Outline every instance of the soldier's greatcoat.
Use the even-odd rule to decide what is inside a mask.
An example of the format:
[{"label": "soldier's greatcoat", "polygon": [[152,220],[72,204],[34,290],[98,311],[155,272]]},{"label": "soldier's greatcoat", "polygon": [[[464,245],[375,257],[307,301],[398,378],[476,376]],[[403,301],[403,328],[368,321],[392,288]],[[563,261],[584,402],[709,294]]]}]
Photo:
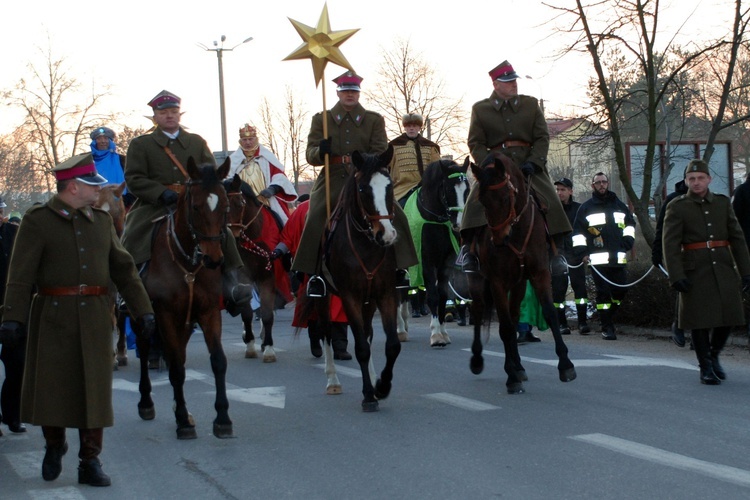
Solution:
[{"label": "soldier's greatcoat", "polygon": [[[352,154],[355,150],[361,153],[382,154],[387,148],[388,143],[383,117],[377,113],[365,110],[360,103],[352,110],[347,113],[338,102],[331,110],[325,113],[328,119],[328,135],[331,139],[332,156],[338,157]],[[327,217],[325,183],[325,172],[322,168],[310,193],[310,206],[298,251],[294,258],[293,269],[310,274],[318,274],[319,249],[326,226]],[[400,206],[395,203],[393,223],[398,235],[394,248],[398,267],[406,268],[418,262],[409,231],[408,222]],[[308,137],[306,154],[308,163],[317,166],[323,165],[323,161],[320,157],[319,144],[323,137],[323,113],[318,113],[313,116],[310,131]],[[349,164],[331,162],[329,166],[329,174],[331,207],[334,207],[353,167]]]},{"label": "soldier's greatcoat", "polygon": [[[671,284],[686,277],[693,286],[689,292],[679,294],[679,327],[686,330],[705,329],[716,327],[745,325],[745,318],[742,304],[740,276],[750,275],[750,259],[743,232],[732,208],[729,197],[709,192],[704,198],[691,193],[680,195],[667,205],[662,237],[663,255]],[[682,250],[682,244],[703,243],[708,241],[729,241],[730,246],[692,250]]]},{"label": "soldier's greatcoat", "polygon": [[16,321],[26,326],[28,331],[21,411],[21,421],[39,425],[90,429],[113,426],[112,393],[112,336],[111,299],[109,295],[85,296],[50,296],[34,295],[35,287],[69,287],[81,285],[108,287],[112,280],[136,317],[153,312],[150,302],[131,257],[117,238],[110,214],[90,207],[74,210],[55,195],[47,204],[31,208],[24,216],[16,238],[9,271],[3,321]]},{"label": "soldier's greatcoat", "polygon": [[[150,259],[151,251],[151,238],[153,227],[153,220],[167,213],[167,207],[159,203],[159,196],[172,184],[185,184],[186,177],[170,158],[164,148],[168,147],[183,167],[186,168],[188,158],[192,157],[197,165],[210,164],[215,166],[215,160],[204,139],[181,128],[176,139],[169,138],[157,127],[153,132],[134,138],[128,149],[125,174],[126,181],[129,191],[138,198],[126,216],[125,228],[122,239],[124,247],[132,254],[135,263],[140,264]],[[241,267],[241,259],[230,231],[226,231],[227,237],[222,245],[225,258],[224,270],[228,270]]]},{"label": "soldier's greatcoat", "polygon": [[[511,158],[518,167],[528,161],[535,165],[535,172],[530,179],[530,183],[543,204],[547,208],[546,219],[551,234],[569,233],[572,229],[550,179],[546,164],[549,145],[549,135],[546,121],[535,97],[519,95],[507,101],[501,99],[494,93],[488,98],[473,104],[468,139],[468,145],[475,163],[481,164],[493,148]],[[479,203],[473,187],[466,204],[462,221],[462,229],[479,227],[487,224],[483,208]],[[509,141],[522,141],[530,145],[502,147]]]}]

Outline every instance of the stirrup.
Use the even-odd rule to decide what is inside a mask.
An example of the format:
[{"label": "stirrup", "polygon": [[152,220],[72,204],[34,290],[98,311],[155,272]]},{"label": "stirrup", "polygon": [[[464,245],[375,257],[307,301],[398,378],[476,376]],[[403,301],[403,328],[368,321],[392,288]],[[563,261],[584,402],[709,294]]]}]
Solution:
[{"label": "stirrup", "polygon": [[463,245],[460,250],[456,260],[456,266],[460,268],[464,273],[475,273],[479,272],[479,262],[476,256],[469,251],[468,245]]},{"label": "stirrup", "polygon": [[321,277],[317,275],[312,275],[307,283],[306,292],[307,297],[315,297],[313,298],[325,297],[327,293],[325,281]]}]

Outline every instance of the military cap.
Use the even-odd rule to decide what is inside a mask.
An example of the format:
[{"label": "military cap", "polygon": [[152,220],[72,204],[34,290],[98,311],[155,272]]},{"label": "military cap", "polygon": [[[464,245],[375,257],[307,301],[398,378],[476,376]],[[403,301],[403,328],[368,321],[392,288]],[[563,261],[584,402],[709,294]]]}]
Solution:
[{"label": "military cap", "polygon": [[416,113],[412,113],[408,114],[404,114],[402,117],[402,124],[405,126],[411,124],[416,124],[422,127],[423,123],[423,118],[420,114]]},{"label": "military cap", "polygon": [[181,99],[177,96],[166,90],[162,90],[162,91],[149,101],[148,104],[150,106],[155,110],[160,110],[170,108],[180,108]]},{"label": "military cap", "polygon": [[3,197],[1,195],[0,197],[0,208],[6,208],[7,206],[7,205],[4,201]]},{"label": "military cap", "polygon": [[345,90],[361,91],[360,84],[364,79],[352,71],[348,71],[331,81],[337,84],[337,91],[347,91]]},{"label": "military cap", "polygon": [[239,129],[239,134],[240,138],[244,138],[257,137],[257,133],[256,128],[246,123],[243,127]]},{"label": "military cap", "polygon": [[115,132],[111,129],[107,127],[100,127],[93,130],[90,135],[91,139],[94,140],[103,135],[106,136],[110,139],[115,140]]},{"label": "military cap", "polygon": [[97,172],[93,158],[92,153],[83,153],[75,156],[53,168],[53,172],[57,181],[62,181],[72,179],[77,179],[85,184],[94,185],[105,185],[108,181]]},{"label": "military cap", "polygon": [[710,175],[708,164],[704,160],[700,159],[692,159],[686,168],[684,174],[686,178],[688,173],[695,172],[701,172]]},{"label": "military cap", "polygon": [[571,180],[567,178],[563,177],[554,182],[554,185],[561,185],[571,189],[573,188],[573,184]]},{"label": "military cap", "polygon": [[503,82],[509,82],[518,79],[519,77],[509,62],[505,60],[497,66],[490,71],[489,74],[492,80],[497,80]]}]

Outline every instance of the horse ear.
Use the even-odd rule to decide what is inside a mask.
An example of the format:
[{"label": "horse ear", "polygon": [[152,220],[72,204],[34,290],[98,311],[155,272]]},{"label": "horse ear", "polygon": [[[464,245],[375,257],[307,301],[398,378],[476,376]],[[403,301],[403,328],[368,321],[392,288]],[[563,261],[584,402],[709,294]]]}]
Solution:
[{"label": "horse ear", "polygon": [[242,183],[242,181],[239,175],[235,174],[231,180],[230,189],[234,191],[239,191]]},{"label": "horse ear", "polygon": [[471,161],[470,156],[467,155],[464,160],[464,162],[461,168],[464,173],[466,173],[471,165],[473,165],[473,163]]},{"label": "horse ear", "polygon": [[217,175],[220,181],[226,178],[229,172],[231,161],[229,157],[227,157],[218,169],[217,171]]},{"label": "horse ear", "polygon": [[120,183],[114,191],[115,196],[120,197],[121,197],[126,187],[126,182],[124,181]]},{"label": "horse ear", "polygon": [[394,149],[393,151],[393,146],[389,143],[388,147],[385,152],[381,155],[380,156],[380,160],[382,164],[386,165],[390,165],[391,162],[393,157]]},{"label": "horse ear", "polygon": [[191,179],[199,179],[200,177],[200,173],[196,165],[194,158],[190,156],[187,161],[187,168],[188,174]]},{"label": "horse ear", "polygon": [[476,179],[480,179],[480,177],[484,169],[476,164],[470,161],[469,165],[473,174]]}]

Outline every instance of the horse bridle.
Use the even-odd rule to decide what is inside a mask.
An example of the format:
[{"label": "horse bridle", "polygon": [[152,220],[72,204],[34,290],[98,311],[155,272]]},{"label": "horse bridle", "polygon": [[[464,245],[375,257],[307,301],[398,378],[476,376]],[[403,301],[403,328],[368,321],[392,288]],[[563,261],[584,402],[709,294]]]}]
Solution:
[{"label": "horse bridle", "polygon": [[[507,218],[503,221],[493,226],[490,222],[489,217],[487,217],[489,227],[492,233],[500,232],[507,227],[511,228],[519,221],[531,204],[531,187],[528,185],[526,201],[520,212],[516,213],[516,194],[519,192],[512,182],[510,175],[506,172],[505,177],[500,183],[488,186],[487,190],[492,191],[496,191],[507,187],[510,192],[510,210]],[[532,233],[534,222],[535,211],[531,210],[531,220],[529,224],[529,228],[524,240],[523,244],[520,250],[510,243],[506,245],[518,256],[521,261],[521,265],[523,268],[523,257]]]},{"label": "horse bridle", "polygon": [[[445,179],[441,181],[440,190],[440,201],[446,213],[442,214],[437,214],[429,210],[424,204],[422,197],[422,190],[420,189],[417,201],[419,204],[419,208],[429,214],[436,218],[436,222],[446,222],[450,220],[451,216],[450,212],[463,212],[464,208],[457,206],[449,206],[446,194],[446,181]],[[458,183],[466,181],[466,175],[460,172],[449,174],[447,179],[451,179],[458,178]]]},{"label": "horse bridle", "polygon": [[242,211],[240,215],[239,222],[234,222],[230,221],[227,225],[229,229],[240,227],[240,247],[252,253],[266,258],[267,262],[265,268],[269,272],[272,267],[271,254],[246,235],[246,230],[260,217],[263,207],[261,206],[254,216],[245,224],[243,224],[247,207],[247,203],[244,195],[241,191],[237,192],[228,193],[228,197],[239,196],[241,201]]},{"label": "horse bridle", "polygon": [[[375,240],[373,232],[373,222],[383,220],[394,220],[394,214],[393,207],[391,207],[387,215],[373,214],[368,213],[364,206],[360,195],[361,190],[357,188],[355,196],[356,202],[360,215],[361,219],[367,223],[367,227],[362,226],[352,215],[350,212],[347,217],[347,226],[350,220],[357,231],[367,234],[369,239],[374,242]],[[355,174],[355,178],[359,173]]]}]

